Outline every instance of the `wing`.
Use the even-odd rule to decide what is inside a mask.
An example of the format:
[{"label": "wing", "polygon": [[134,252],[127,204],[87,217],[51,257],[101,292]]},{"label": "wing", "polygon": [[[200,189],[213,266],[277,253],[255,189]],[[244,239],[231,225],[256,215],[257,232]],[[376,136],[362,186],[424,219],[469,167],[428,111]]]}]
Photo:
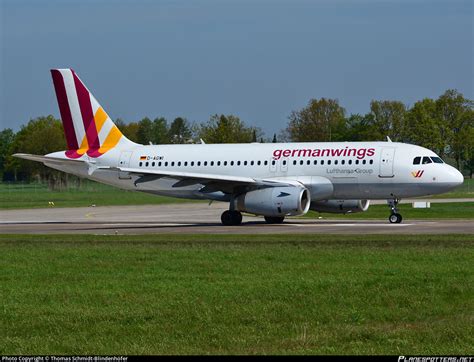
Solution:
[{"label": "wing", "polygon": [[202,193],[221,191],[225,193],[236,193],[261,187],[294,186],[298,183],[293,183],[286,181],[280,181],[272,179],[259,179],[248,177],[229,175],[202,173],[172,171],[155,169],[152,170],[148,169],[126,168],[116,167],[117,170],[138,177],[135,181],[135,186],[140,183],[153,181],[163,177],[176,179],[176,183],[172,187],[182,187],[199,184],[204,186],[201,190]]}]

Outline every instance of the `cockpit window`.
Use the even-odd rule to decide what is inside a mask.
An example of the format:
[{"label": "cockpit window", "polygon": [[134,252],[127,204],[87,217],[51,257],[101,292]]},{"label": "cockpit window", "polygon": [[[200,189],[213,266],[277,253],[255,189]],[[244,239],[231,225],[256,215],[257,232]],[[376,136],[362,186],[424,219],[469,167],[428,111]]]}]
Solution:
[{"label": "cockpit window", "polygon": [[432,162],[430,158],[431,157],[425,157],[427,156],[423,157],[422,164],[425,164],[432,163]]},{"label": "cockpit window", "polygon": [[435,163],[442,163],[440,164],[444,163],[442,159],[439,157],[431,157],[431,160]]},{"label": "cockpit window", "polygon": [[422,157],[415,157],[413,161],[413,164],[416,165],[420,164],[421,158]]}]

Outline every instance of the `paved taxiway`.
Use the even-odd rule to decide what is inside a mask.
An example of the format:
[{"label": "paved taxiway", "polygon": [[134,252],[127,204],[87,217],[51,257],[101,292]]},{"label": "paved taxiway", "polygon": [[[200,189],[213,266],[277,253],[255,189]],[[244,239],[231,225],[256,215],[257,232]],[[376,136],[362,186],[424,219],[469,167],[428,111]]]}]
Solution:
[{"label": "paved taxiway", "polygon": [[177,233],[248,234],[283,233],[287,234],[298,233],[371,234],[442,234],[455,233],[474,234],[474,222],[469,220],[405,220],[400,224],[391,224],[386,220],[364,220],[315,218],[288,218],[283,225],[267,225],[262,218],[244,215],[242,226],[221,226],[220,215],[227,208],[225,203],[215,203],[209,206],[202,203],[184,204],[151,205],[141,206],[117,206],[74,208],[60,208],[9,210],[0,210],[0,233],[23,233],[30,234],[43,233],[122,234]]}]

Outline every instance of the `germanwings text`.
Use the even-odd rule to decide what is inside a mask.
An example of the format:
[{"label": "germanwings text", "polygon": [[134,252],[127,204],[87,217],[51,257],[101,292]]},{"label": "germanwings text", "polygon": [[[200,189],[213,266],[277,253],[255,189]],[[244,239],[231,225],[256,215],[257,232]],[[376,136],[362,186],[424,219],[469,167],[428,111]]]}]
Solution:
[{"label": "germanwings text", "polygon": [[273,155],[273,159],[278,160],[283,157],[347,157],[354,156],[359,159],[362,159],[367,156],[372,156],[376,153],[374,148],[349,148],[347,145],[345,148],[339,149],[286,149],[284,150],[280,149],[274,150]]}]

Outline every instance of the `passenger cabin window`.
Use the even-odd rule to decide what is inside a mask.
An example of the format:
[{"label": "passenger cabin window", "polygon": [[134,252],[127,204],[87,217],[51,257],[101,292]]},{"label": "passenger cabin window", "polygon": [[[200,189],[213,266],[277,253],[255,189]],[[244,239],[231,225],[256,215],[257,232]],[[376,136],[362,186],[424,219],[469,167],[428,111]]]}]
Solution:
[{"label": "passenger cabin window", "polygon": [[431,157],[431,158],[434,163],[442,163],[440,164],[444,163],[443,160],[439,157]]},{"label": "passenger cabin window", "polygon": [[428,164],[433,162],[431,160],[430,157],[425,157],[427,156],[423,157],[422,164]]},{"label": "passenger cabin window", "polygon": [[421,158],[422,157],[415,157],[413,161],[413,164],[416,165],[420,164]]}]

